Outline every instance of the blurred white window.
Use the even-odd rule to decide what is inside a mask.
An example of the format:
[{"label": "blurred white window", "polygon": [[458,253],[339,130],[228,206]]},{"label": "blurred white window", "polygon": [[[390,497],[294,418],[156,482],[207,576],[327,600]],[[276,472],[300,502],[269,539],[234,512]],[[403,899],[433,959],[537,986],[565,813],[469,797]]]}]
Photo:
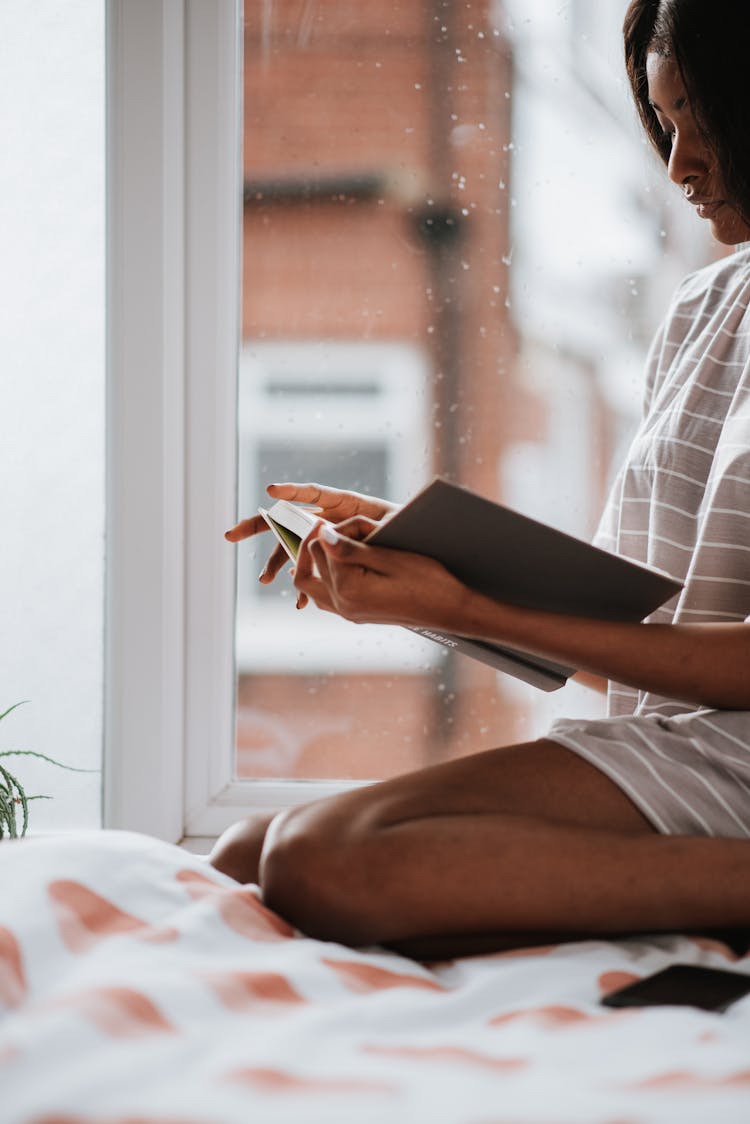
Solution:
[{"label": "blurred white window", "polygon": [[[270,503],[264,487],[268,482],[288,480],[320,482],[402,502],[424,483],[429,447],[427,365],[420,349],[401,344],[321,342],[247,342],[241,353],[239,396],[239,511],[249,514]],[[413,666],[416,651],[422,655],[426,646],[405,630],[381,627],[357,628],[311,606],[298,616],[290,612],[294,589],[285,571],[272,585],[259,585],[258,574],[272,546],[269,535],[238,551],[237,664],[239,673],[284,671],[310,673],[358,669],[379,670]]]}]

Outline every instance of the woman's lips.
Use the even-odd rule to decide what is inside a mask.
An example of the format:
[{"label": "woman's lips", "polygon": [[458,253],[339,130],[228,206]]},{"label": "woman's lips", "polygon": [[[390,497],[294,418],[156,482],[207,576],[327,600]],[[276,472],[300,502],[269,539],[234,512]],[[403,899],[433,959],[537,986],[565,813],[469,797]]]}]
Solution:
[{"label": "woman's lips", "polygon": [[705,202],[697,204],[697,210],[700,217],[706,219],[710,219],[714,217],[718,211],[723,206],[723,202]]}]

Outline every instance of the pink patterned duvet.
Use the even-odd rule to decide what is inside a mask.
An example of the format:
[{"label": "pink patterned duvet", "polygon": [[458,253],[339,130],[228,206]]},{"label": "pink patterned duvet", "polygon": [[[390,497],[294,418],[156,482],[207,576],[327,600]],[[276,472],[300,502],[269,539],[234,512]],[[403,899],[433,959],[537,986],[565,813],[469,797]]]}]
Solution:
[{"label": "pink patterned duvet", "polygon": [[748,1124],[750,1120],[750,995],[721,1015],[678,1007],[612,1012],[598,1004],[603,993],[674,962],[710,964],[750,973],[750,958],[739,961],[723,943],[676,936],[615,942],[594,941],[461,960],[428,967],[380,949],[358,950],[303,938],[261,904],[254,887],[242,887],[179,848],[135,834],[107,831],[0,843],[0,1124],[491,1124]]}]

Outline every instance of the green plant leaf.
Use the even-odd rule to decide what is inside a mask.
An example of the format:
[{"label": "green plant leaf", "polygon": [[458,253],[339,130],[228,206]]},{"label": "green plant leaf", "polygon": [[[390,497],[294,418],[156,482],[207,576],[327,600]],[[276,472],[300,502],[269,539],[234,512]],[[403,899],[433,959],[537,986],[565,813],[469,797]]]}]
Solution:
[{"label": "green plant leaf", "polygon": [[26,704],[30,700],[21,700],[21,701],[13,705],[0,715],[0,721],[13,711],[19,707]]},{"label": "green plant leaf", "polygon": [[[33,800],[52,798],[41,794],[28,796],[20,782],[10,771],[0,764],[0,840],[7,835],[12,838],[17,838],[19,834],[17,808],[20,804],[22,811],[22,818],[20,832],[22,836],[26,834],[29,818],[29,803]],[[38,758],[65,770],[83,773],[98,773],[102,770],[69,766],[52,758],[45,754],[32,750],[11,749],[0,751],[0,758],[11,756],[26,756]],[[29,700],[22,700],[0,714],[0,721],[22,705]]]}]

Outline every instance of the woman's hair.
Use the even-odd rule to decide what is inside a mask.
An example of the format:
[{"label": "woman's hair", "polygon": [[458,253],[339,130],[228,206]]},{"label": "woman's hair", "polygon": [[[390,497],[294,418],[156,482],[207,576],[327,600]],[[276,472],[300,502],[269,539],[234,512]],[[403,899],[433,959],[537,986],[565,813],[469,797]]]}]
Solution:
[{"label": "woman's hair", "polygon": [[716,159],[730,202],[746,221],[750,221],[750,83],[748,79],[748,26],[750,19],[748,0],[631,0],[623,24],[626,69],[640,117],[651,141],[664,162],[669,162],[670,140],[663,134],[648,98],[646,59],[650,52],[673,58],[679,69],[695,119]]}]

